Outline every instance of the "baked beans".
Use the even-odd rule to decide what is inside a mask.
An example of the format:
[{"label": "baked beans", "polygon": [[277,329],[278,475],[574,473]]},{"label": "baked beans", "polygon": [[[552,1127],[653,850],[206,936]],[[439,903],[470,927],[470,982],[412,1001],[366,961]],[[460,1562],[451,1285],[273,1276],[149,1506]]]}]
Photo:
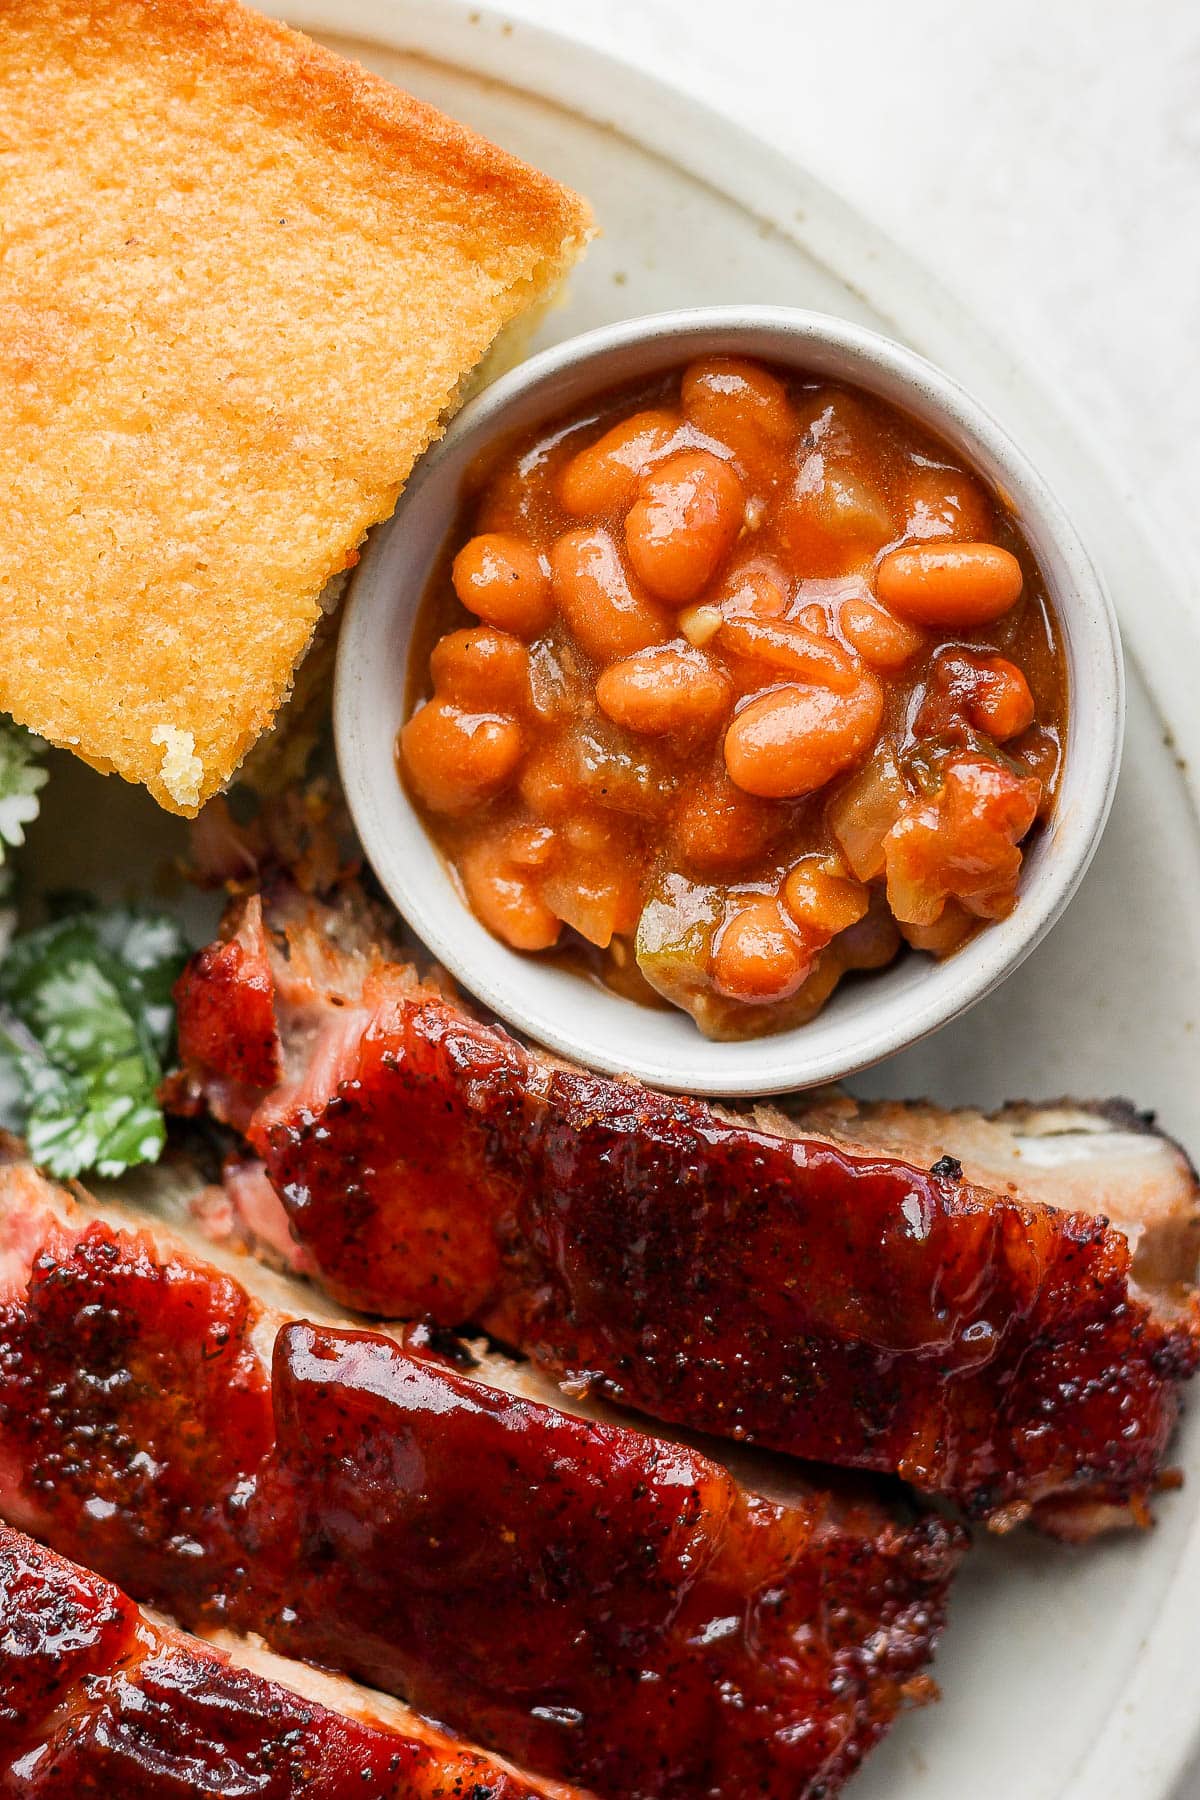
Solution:
[{"label": "baked beans", "polygon": [[710,1036],[747,1036],[812,1017],[846,974],[885,966],[903,946],[944,957],[1014,906],[1027,839],[1053,805],[1065,736],[1067,683],[1060,633],[1040,573],[1016,521],[974,472],[901,412],[856,389],[717,355],[608,398],[506,447],[478,477],[447,559],[424,598],[410,662],[409,709],[397,748],[403,779],[479,919],[515,950],[558,958],[636,998],[685,1007]]}]

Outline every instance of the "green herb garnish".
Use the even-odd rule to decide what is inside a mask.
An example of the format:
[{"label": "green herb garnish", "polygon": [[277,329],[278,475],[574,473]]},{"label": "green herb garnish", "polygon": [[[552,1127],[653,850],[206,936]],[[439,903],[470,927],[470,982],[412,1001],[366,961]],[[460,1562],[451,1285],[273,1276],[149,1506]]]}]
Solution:
[{"label": "green herb garnish", "polygon": [[41,740],[7,718],[0,716],[0,866],[4,866],[7,850],[23,845],[26,828],[38,814],[40,790],[48,779],[48,772],[41,762],[47,747]]},{"label": "green herb garnish", "polygon": [[165,1123],[155,1095],[175,1027],[170,991],[188,950],[176,922],[161,915],[116,908],[78,911],[13,939],[0,971],[0,1119],[25,1137],[32,1158],[60,1178],[71,1178],[89,1169],[109,1178],[134,1165],[156,1160],[165,1142]]}]

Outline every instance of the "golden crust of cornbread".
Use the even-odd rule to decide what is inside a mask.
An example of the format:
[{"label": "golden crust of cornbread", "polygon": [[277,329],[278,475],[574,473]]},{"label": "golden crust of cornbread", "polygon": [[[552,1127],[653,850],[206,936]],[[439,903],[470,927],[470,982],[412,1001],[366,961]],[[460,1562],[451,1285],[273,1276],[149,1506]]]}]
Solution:
[{"label": "golden crust of cornbread", "polygon": [[146,784],[164,807],[189,814],[227,780],[283,700],[319,616],[318,594],[331,575],[351,564],[366,529],[391,511],[413,461],[438,432],[465,378],[504,326],[551,291],[590,234],[589,211],[576,196],[395,87],[230,0],[0,0],[0,708],[99,767]]}]

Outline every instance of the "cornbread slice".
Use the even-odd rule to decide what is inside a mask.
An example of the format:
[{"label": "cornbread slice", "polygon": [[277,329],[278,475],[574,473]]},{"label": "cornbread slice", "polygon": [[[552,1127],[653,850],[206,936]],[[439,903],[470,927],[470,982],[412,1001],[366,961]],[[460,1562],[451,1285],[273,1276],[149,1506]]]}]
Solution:
[{"label": "cornbread slice", "polygon": [[352,564],[367,527],[389,514],[414,460],[440,429],[466,378],[506,325],[548,297],[590,234],[588,208],[571,192],[377,77],[230,0],[0,0],[0,708],[99,768],[145,784],[166,808],[190,815],[225,782],[281,704],[319,616],[318,596],[330,576]]}]

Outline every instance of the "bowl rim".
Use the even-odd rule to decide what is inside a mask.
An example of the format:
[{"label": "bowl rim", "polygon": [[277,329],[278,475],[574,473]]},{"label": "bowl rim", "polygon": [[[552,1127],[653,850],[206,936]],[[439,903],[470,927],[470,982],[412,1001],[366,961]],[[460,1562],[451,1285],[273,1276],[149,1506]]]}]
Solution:
[{"label": "bowl rim", "polygon": [[[391,518],[373,532],[351,583],[339,637],[334,693],[335,738],[344,791],[363,848],[390,899],[429,950],[467,990],[508,1025],[559,1054],[606,1073],[632,1075],[655,1087],[715,1096],[749,1097],[836,1081],[918,1042],[982,1000],[1025,960],[1061,916],[1091,861],[1109,813],[1119,770],[1125,710],[1124,669],[1115,614],[1103,582],[1061,504],[1019,445],[961,383],[900,342],[832,315],[778,305],[722,305],[675,309],[605,324],[539,351],[471,399],[418,464]],[[579,403],[702,353],[733,352],[858,385],[898,406],[939,435],[1011,503],[1042,569],[1064,633],[1070,673],[1066,759],[1056,810],[1022,872],[1022,898],[1010,918],[992,924],[942,964],[903,958],[860,983],[849,1024],[842,989],[813,1021],[776,1034],[744,1040],[707,1040],[685,1013],[654,1013],[492,939],[466,907],[439,855],[407,861],[393,827],[409,821],[433,849],[387,755],[390,791],[385,805],[361,707],[364,672],[372,662],[372,632],[402,603],[402,582],[386,592],[378,578],[410,516],[446,487],[437,543],[406,590],[418,597],[457,517],[462,476],[486,445]],[[669,1055],[647,1052],[637,1021],[677,1019]],[[590,1039],[587,1024],[595,1012],[627,1027]],[[834,372],[819,367],[824,357],[850,365]],[[631,356],[639,367],[609,366]],[[401,689],[409,639],[405,632]]]}]

